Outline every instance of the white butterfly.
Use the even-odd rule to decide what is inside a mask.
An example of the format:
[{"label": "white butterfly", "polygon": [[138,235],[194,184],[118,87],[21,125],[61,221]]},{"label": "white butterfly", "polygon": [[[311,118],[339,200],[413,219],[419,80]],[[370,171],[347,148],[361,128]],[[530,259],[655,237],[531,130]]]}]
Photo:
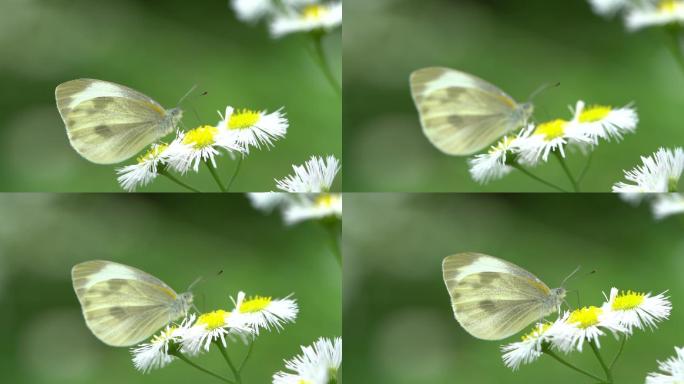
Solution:
[{"label": "white butterfly", "polygon": [[450,296],[455,318],[466,331],[475,337],[487,340],[499,340],[519,332],[532,323],[559,309],[566,295],[566,290],[562,288],[551,289],[534,275],[518,266],[498,258],[478,253],[461,253],[446,257],[442,262],[443,277]]},{"label": "white butterfly", "polygon": [[178,108],[166,110],[158,103],[144,94],[127,87],[106,81],[90,79],[77,79],[57,85],[55,92],[57,107],[66,127],[68,137],[73,148],[82,156],[92,162],[100,164],[111,164],[121,162],[133,156],[147,146],[174,130],[182,117],[182,111]]},{"label": "white butterfly", "polygon": [[186,315],[192,305],[193,295],[189,292],[178,294],[165,283],[153,276],[133,267],[108,261],[86,261],[74,266],[71,272],[73,286],[81,306],[87,326],[98,339],[111,346],[129,346],[134,345],[148,338],[165,325],[178,318]]},{"label": "white butterfly", "polygon": [[450,155],[465,156],[475,153],[487,147],[504,134],[524,126],[533,113],[533,106],[530,102],[520,104],[497,87],[475,76],[449,68],[431,67],[417,70],[410,75],[410,86],[413,99],[418,110],[423,131],[432,144],[442,151]]}]

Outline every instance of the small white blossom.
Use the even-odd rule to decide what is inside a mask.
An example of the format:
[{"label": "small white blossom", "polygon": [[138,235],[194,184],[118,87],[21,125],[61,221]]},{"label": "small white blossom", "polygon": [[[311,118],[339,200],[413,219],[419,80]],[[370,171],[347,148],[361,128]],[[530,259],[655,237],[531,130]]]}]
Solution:
[{"label": "small white blossom", "polygon": [[250,146],[258,149],[263,145],[267,147],[274,147],[274,142],[285,137],[289,123],[281,109],[271,113],[246,109],[237,110],[230,106],[225,109],[225,116],[220,113],[221,120],[217,125],[220,129],[220,137],[224,140],[228,142],[237,144],[245,153],[249,153]]},{"label": "small white blossom", "polygon": [[566,314],[562,317],[566,320],[555,328],[554,346],[565,353],[575,350],[581,351],[585,342],[595,343],[600,348],[599,337],[604,335],[606,330],[614,334],[622,332],[627,332],[627,329],[619,323],[619,320],[612,311],[606,311],[601,308],[591,306],[580,308]]},{"label": "small white blossom", "polygon": [[675,347],[676,356],[668,358],[666,361],[662,362],[658,361],[659,369],[662,372],[655,372],[649,373],[646,379],[646,384],[679,384],[684,382],[684,348],[679,348]]},{"label": "small white blossom", "polygon": [[642,156],[641,158],[643,165],[638,166],[628,171],[624,171],[626,179],[634,184],[619,182],[612,187],[613,192],[626,193],[652,193],[673,192],[677,190],[677,185],[684,169],[684,151],[681,147],[674,150],[661,148],[651,156]]},{"label": "small white blossom", "polygon": [[290,175],[280,180],[275,179],[277,188],[286,192],[305,193],[316,193],[329,191],[334,181],[335,177],[341,168],[339,160],[332,156],[328,156],[325,160],[320,157],[313,156],[303,165],[293,165],[294,175]]},{"label": "small white blossom", "polygon": [[302,354],[294,357],[293,359],[285,361],[285,368],[291,372],[278,372],[273,375],[273,384],[328,384],[332,382],[337,382],[337,373],[342,362],[342,339],[338,337],[332,340],[325,338],[320,338],[311,346],[301,346]]},{"label": "small white blossom", "polygon": [[594,105],[586,107],[583,101],[578,101],[574,113],[575,115],[573,119],[578,125],[580,130],[590,138],[594,144],[598,144],[599,139],[609,140],[614,139],[620,140],[625,133],[633,133],[638,123],[638,116],[634,108],[629,106],[618,108],[613,108],[608,106]]},{"label": "small white blossom", "polygon": [[270,331],[272,328],[279,330],[283,328],[283,324],[295,322],[298,312],[298,307],[296,301],[288,297],[281,299],[274,299],[270,297],[256,296],[245,298],[245,292],[239,292],[236,300],[231,298],[235,304],[235,309],[231,312],[241,318],[244,324],[251,328],[255,334],[259,335],[259,329],[265,329]]},{"label": "small white blossom", "polygon": [[656,194],[652,203],[652,211],[656,219],[663,219],[672,215],[684,213],[684,195],[677,193],[669,193],[665,194]]},{"label": "small white blossom", "polygon": [[190,168],[198,173],[200,163],[208,160],[213,167],[216,168],[216,162],[215,158],[220,155],[220,150],[225,150],[229,153],[244,151],[235,141],[225,135],[221,135],[222,131],[219,127],[204,125],[186,132],[179,131],[176,138],[167,149],[169,166],[180,173],[185,174]]},{"label": "small white blossom", "polygon": [[222,310],[216,310],[208,313],[201,314],[194,323],[187,330],[183,335],[182,342],[184,350],[191,354],[198,354],[203,351],[208,351],[212,342],[220,340],[223,347],[227,346],[226,338],[232,338],[235,336],[245,336],[253,333],[253,330],[245,323],[245,319],[237,314]]},{"label": "small white blossom", "polygon": [[660,26],[672,24],[678,24],[680,25],[684,23],[684,1],[676,0],[662,0],[658,1],[646,1],[637,6],[631,8],[627,13],[625,17],[625,24],[628,30],[634,31],[640,29],[653,26]]},{"label": "small white blossom", "polygon": [[132,193],[137,187],[146,186],[158,176],[158,170],[160,166],[164,166],[164,163],[168,157],[168,144],[153,144],[147,152],[141,156],[137,158],[137,163],[132,165],[128,165],[120,168],[116,171],[119,176],[117,180],[124,190]]},{"label": "small white blossom", "polygon": [[648,328],[655,328],[658,322],[662,321],[668,318],[670,314],[672,306],[668,298],[663,293],[653,296],[649,293],[641,293],[630,291],[620,293],[617,288],[611,288],[610,295],[607,302],[603,304],[602,309],[605,312],[613,312],[619,324],[625,328],[628,333],[632,332],[633,328],[643,329]]},{"label": "small white blossom", "polygon": [[169,325],[159,334],[153,337],[148,343],[144,343],[131,350],[133,357],[133,361],[135,368],[144,373],[148,373],[154,369],[162,368],[171,363],[176,357],[169,354],[169,348],[178,348],[190,325],[194,320],[194,315],[190,315],[179,325]]},{"label": "small white blossom", "polygon": [[287,34],[298,32],[307,32],[319,30],[324,31],[329,31],[342,25],[342,4],[339,0],[334,2],[310,4],[299,8],[292,12],[278,14],[271,23],[270,28],[271,35],[276,38],[282,37]]},{"label": "small white blossom", "polygon": [[543,353],[542,349],[545,344],[552,345],[551,343],[556,339],[557,328],[564,324],[565,318],[560,317],[554,323],[536,324],[533,330],[522,337],[521,341],[510,343],[501,347],[503,361],[506,366],[516,371],[522,364],[529,364],[538,359]]}]

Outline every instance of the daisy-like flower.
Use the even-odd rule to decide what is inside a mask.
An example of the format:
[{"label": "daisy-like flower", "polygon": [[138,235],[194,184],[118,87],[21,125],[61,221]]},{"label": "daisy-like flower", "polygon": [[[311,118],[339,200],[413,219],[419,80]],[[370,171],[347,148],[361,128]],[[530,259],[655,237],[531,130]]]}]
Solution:
[{"label": "daisy-like flower", "polygon": [[[499,179],[510,173],[514,168],[507,164],[507,160],[510,160],[511,156],[515,156],[515,151],[521,139],[520,137],[512,138],[505,135],[499,142],[492,146],[487,153],[479,154],[469,160],[469,171],[473,179],[478,183],[485,184],[493,180]],[[530,132],[526,130],[522,132]]]},{"label": "daisy-like flower", "polygon": [[194,315],[190,315],[189,317],[185,318],[180,325],[169,325],[159,334],[153,337],[148,343],[144,343],[131,350],[133,357],[133,361],[135,368],[144,373],[148,373],[154,369],[162,368],[171,363],[176,357],[169,354],[169,348],[178,348],[183,338],[189,327],[194,321]]},{"label": "daisy-like flower", "polygon": [[631,5],[630,0],[588,0],[594,12],[599,15],[608,17],[613,16],[618,12],[626,8]]},{"label": "daisy-like flower", "polygon": [[684,1],[678,0],[658,0],[656,1],[649,1],[643,2],[638,6],[632,7],[625,16],[625,23],[628,30],[633,31],[644,28],[654,26],[660,26],[672,24],[680,24],[684,23]]},{"label": "daisy-like flower", "polygon": [[254,331],[239,314],[219,309],[208,313],[201,314],[193,324],[184,333],[182,339],[182,345],[184,350],[193,355],[200,353],[202,351],[208,351],[212,342],[220,340],[222,345],[226,348],[227,344],[226,339],[236,336],[243,336],[254,333]]},{"label": "daisy-like flower", "polygon": [[329,31],[341,25],[342,23],[342,3],[338,1],[322,3],[316,3],[297,8],[293,11],[276,15],[270,26],[270,30],[271,34],[275,39],[291,33],[317,31]]},{"label": "daisy-like flower", "polygon": [[528,126],[525,138],[520,140],[518,144],[521,157],[525,163],[533,165],[539,163],[539,160],[548,161],[548,157],[551,152],[557,151],[565,158],[564,148],[568,143],[579,144],[590,144],[591,140],[578,125],[576,120],[568,121],[560,119],[556,119],[536,126],[532,125]]},{"label": "daisy-like flower", "polygon": [[635,131],[638,121],[638,117],[634,108],[627,106],[620,108],[613,108],[609,106],[597,105],[586,107],[583,101],[578,101],[575,110],[575,115],[573,120],[577,122],[579,130],[584,132],[588,137],[592,139],[593,143],[597,144],[599,139],[610,140],[612,137],[620,141],[625,133],[631,133]]},{"label": "daisy-like flower", "polygon": [[671,303],[664,293],[653,296],[649,293],[641,293],[630,291],[624,292],[619,292],[617,288],[611,288],[610,295],[607,302],[602,307],[602,311],[607,312],[612,311],[619,324],[625,328],[628,333],[632,332],[633,328],[644,329],[647,327],[652,329],[655,328],[657,323],[668,318],[672,308]]},{"label": "daisy-like flower", "polygon": [[258,149],[263,145],[270,147],[274,146],[273,142],[285,137],[289,123],[281,109],[271,113],[264,111],[258,111],[245,109],[241,110],[237,110],[230,106],[225,109],[225,115],[219,114],[221,121],[217,124],[221,131],[221,135],[227,142],[237,144],[245,153],[249,153],[249,147],[252,146]]},{"label": "daisy-like flower", "polygon": [[251,23],[256,22],[265,17],[275,15],[281,12],[287,12],[292,7],[297,7],[313,3],[317,0],[280,0],[280,6],[273,0],[231,0],[231,5],[239,20]]},{"label": "daisy-like flower", "polygon": [[290,203],[292,199],[291,195],[289,193],[281,192],[260,192],[258,193],[248,193],[247,196],[251,203],[254,208],[261,211],[267,213],[271,213],[275,208],[281,207]]},{"label": "daisy-like flower", "polygon": [[503,361],[506,366],[516,371],[522,364],[529,364],[538,359],[543,354],[542,347],[546,344],[551,345],[552,341],[556,338],[556,331],[559,326],[563,325],[567,317],[565,318],[561,317],[554,322],[540,323],[536,324],[532,331],[522,336],[521,341],[510,343],[501,347]]},{"label": "daisy-like flower", "polygon": [[325,338],[320,338],[311,346],[301,346],[302,354],[294,357],[293,359],[285,361],[285,368],[291,372],[278,372],[273,375],[273,384],[331,384],[338,383],[337,374],[342,362],[342,339],[338,337],[332,340]]},{"label": "daisy-like flower", "polygon": [[628,171],[624,171],[626,179],[634,184],[619,182],[612,187],[612,192],[627,193],[651,193],[676,192],[678,183],[684,168],[684,151],[681,147],[674,150],[661,148],[651,156],[641,158],[643,165],[638,166]]},{"label": "daisy-like flower", "polygon": [[649,373],[646,379],[646,384],[676,384],[684,382],[684,348],[679,348],[675,347],[676,356],[668,358],[666,361],[662,362],[658,361],[659,369],[662,372],[655,372]]},{"label": "daisy-like flower", "polygon": [[303,165],[293,165],[294,175],[289,175],[281,180],[275,180],[277,188],[286,192],[303,193],[316,193],[329,191],[333,183],[335,177],[341,168],[339,160],[333,156],[329,156],[325,159],[319,157],[313,156]]},{"label": "daisy-like flower", "polygon": [[554,345],[563,352],[567,353],[575,349],[581,352],[585,341],[590,343],[593,342],[600,347],[599,337],[604,335],[606,330],[614,334],[621,332],[627,332],[627,329],[620,324],[618,318],[613,311],[607,311],[599,307],[591,306],[577,309],[562,317],[566,320],[555,328],[555,334]]},{"label": "daisy-like flower", "polygon": [[261,328],[268,330],[274,329],[279,330],[283,329],[283,324],[295,322],[298,312],[298,307],[296,301],[288,297],[281,299],[274,299],[270,297],[260,296],[246,297],[245,292],[239,292],[236,300],[231,298],[235,304],[235,308],[232,313],[241,318],[244,324],[252,329],[254,333],[258,335]]},{"label": "daisy-like flower", "polygon": [[191,168],[196,172],[199,170],[199,166],[201,162],[209,160],[214,168],[216,167],[215,157],[219,156],[221,148],[231,153],[234,151],[241,152],[242,148],[233,140],[222,133],[219,127],[204,125],[186,132],[178,132],[176,139],[171,143],[167,149],[168,155],[168,164],[175,170],[183,174]]},{"label": "daisy-like flower", "polygon": [[677,193],[670,193],[666,194],[657,194],[652,202],[652,211],[656,219],[663,219],[672,215],[684,213],[684,195]]},{"label": "daisy-like flower", "polygon": [[147,152],[137,158],[137,164],[129,165],[117,169],[118,176],[117,180],[124,190],[132,193],[138,187],[147,185],[157,177],[158,173],[158,167],[163,165],[168,157],[168,144],[153,144]]},{"label": "daisy-like flower", "polygon": [[307,220],[342,219],[342,195],[335,193],[321,193],[319,194],[304,194],[294,197],[283,209],[283,219],[287,225],[292,225]]}]

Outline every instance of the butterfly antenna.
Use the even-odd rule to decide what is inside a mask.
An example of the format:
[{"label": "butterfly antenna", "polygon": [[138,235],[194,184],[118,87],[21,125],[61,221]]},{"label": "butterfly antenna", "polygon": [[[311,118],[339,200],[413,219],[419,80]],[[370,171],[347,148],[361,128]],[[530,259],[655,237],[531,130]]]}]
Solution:
[{"label": "butterfly antenna", "polygon": [[177,104],[178,105],[179,105],[197,88],[197,84],[196,84],[192,86],[189,91],[186,92],[179,100]]},{"label": "butterfly antenna", "polygon": [[560,86],[560,82],[559,82],[552,84],[553,83],[548,83],[544,84],[539,87],[530,95],[529,100],[530,101],[531,101],[540,94],[552,88],[558,87]]},{"label": "butterfly antenna", "polygon": [[578,266],[577,268],[564,279],[561,284],[561,287],[565,287],[565,283],[577,273],[581,268],[581,266]]},{"label": "butterfly antenna", "polygon": [[189,286],[187,290],[187,291],[191,291],[193,287],[200,283],[204,278],[201,276],[200,276],[194,280]]}]

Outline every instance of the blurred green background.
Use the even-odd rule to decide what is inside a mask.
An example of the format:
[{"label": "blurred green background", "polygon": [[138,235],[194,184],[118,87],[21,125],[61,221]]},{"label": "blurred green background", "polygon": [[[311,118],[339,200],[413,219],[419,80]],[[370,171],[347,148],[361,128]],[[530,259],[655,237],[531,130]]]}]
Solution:
[{"label": "blurred green background", "polygon": [[[572,384],[589,382],[583,377],[546,356],[514,373],[503,365],[499,345],[519,340],[520,334],[500,342],[479,340],[467,334],[454,319],[448,294],[442,280],[441,261],[445,256],[465,251],[477,251],[506,259],[532,272],[550,286],[555,287],[578,266],[582,266],[581,276],[568,282],[567,289],[578,289],[583,305],[600,305],[611,287],[657,293],[668,290],[673,304],[672,316],[653,332],[637,331],[627,342],[624,353],[615,368],[615,383],[644,383],[647,372],[656,371],[656,360],[663,360],[674,354],[674,347],[684,345],[683,315],[684,297],[684,214],[655,222],[647,206],[634,207],[609,194],[564,195],[542,194],[531,195],[347,194],[345,198],[344,243],[345,256],[343,305],[346,379],[351,383],[438,384],[475,383],[539,383]],[[582,354],[568,355],[569,360],[595,373],[601,373],[596,357],[588,349]],[[610,335],[601,339],[603,355],[612,358],[618,344]],[[571,294],[567,301],[576,306],[575,294]],[[597,274],[586,276],[594,268]]]},{"label": "blurred green background", "polygon": [[[619,19],[608,21],[594,14],[585,0],[559,1],[537,0],[515,1],[483,0],[346,0],[344,11],[344,139],[346,175],[345,191],[552,191],[518,172],[481,187],[469,177],[465,159],[445,155],[431,145],[422,133],[408,87],[408,77],[413,70],[428,66],[446,66],[472,73],[498,86],[519,101],[525,100],[541,84],[559,82],[562,86],[547,91],[535,99],[535,120],[540,122],[556,118],[571,118],[568,106],[581,99],[587,102],[620,106],[634,102],[641,121],[635,134],[630,134],[620,143],[601,143],[595,152],[593,164],[582,185],[584,191],[609,191],[612,184],[622,179],[622,170],[631,168],[640,163],[640,156],[654,153],[659,146],[684,146],[684,131],[681,120],[684,103],[684,74],[666,48],[667,37],[661,30],[647,30],[633,34],[627,33]],[[569,189],[569,184],[556,160],[534,169],[535,173]],[[577,175],[587,159],[579,154],[572,154],[568,163]]]},{"label": "blurred green background", "polygon": [[[71,283],[70,270],[75,263],[93,259],[112,260],[137,267],[158,277],[178,291],[183,291],[200,275],[206,279],[194,288],[195,302],[201,310],[232,309],[229,298],[242,290],[248,293],[284,297],[293,292],[301,310],[296,322],[285,326],[282,332],[265,332],[258,338],[244,376],[244,383],[267,383],[276,371],[284,369],[282,360],[300,353],[300,345],[308,345],[321,336],[341,336],[341,271],[329,251],[325,231],[311,222],[285,228],[277,214],[266,216],[252,209],[245,196],[133,195],[102,195],[5,194],[0,197],[0,339],[0,381],[7,383],[55,384],[102,383],[212,383],[216,381],[179,361],[145,376],[134,369],[128,349],[108,347],[96,339],[86,327]],[[228,369],[217,350],[192,360],[227,376]],[[247,349],[239,343],[228,346],[234,360],[240,359]]]},{"label": "blurred green background", "polygon": [[[275,110],[284,106],[290,123],[287,136],[271,150],[253,151],[244,162],[242,171],[234,185],[233,191],[267,191],[275,189],[274,178],[281,178],[290,173],[292,164],[301,164],[312,155],[334,155],[341,158],[341,112],[339,99],[307,52],[309,36],[289,36],[279,40],[270,39],[265,25],[254,26],[239,22],[225,0],[190,2],[179,0],[164,1],[126,0],[95,2],[84,0],[3,0],[0,4],[0,79],[4,87],[0,100],[0,191],[121,191],[115,179],[115,166],[92,165],[71,149],[54,101],[54,89],[59,83],[76,78],[89,77],[112,81],[137,89],[170,109],[196,83],[197,91],[183,107],[185,127],[193,128],[201,123],[216,124],[219,118],[216,110],[223,112],[228,104],[242,108]],[[341,72],[341,35],[339,30],[326,38],[324,43],[337,75]],[[205,168],[200,174],[182,178],[202,190],[218,191]],[[142,191],[182,191],[175,184],[160,178]],[[225,181],[233,171],[235,162],[224,156],[219,162],[219,171]],[[208,91],[207,96],[197,97],[203,91]],[[132,159],[117,166],[133,163]],[[197,110],[199,122],[191,107]]]}]

